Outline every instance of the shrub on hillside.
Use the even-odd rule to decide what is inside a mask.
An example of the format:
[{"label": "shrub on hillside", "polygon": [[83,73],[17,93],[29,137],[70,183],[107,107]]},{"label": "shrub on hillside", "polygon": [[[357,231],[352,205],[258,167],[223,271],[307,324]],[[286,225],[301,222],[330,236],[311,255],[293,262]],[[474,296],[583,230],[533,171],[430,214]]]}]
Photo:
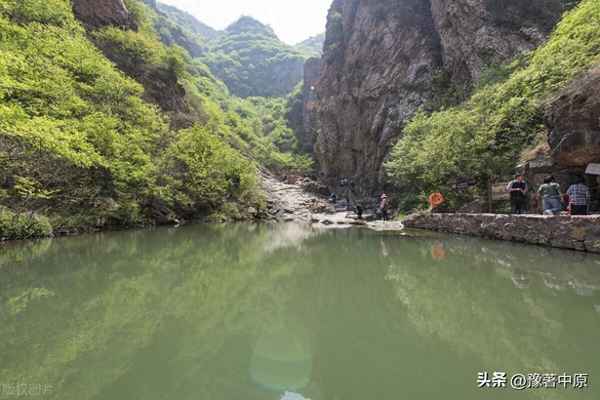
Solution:
[{"label": "shrub on hillside", "polygon": [[48,237],[52,236],[53,230],[48,218],[32,213],[16,213],[4,207],[0,207],[0,240],[9,240],[30,239]]}]

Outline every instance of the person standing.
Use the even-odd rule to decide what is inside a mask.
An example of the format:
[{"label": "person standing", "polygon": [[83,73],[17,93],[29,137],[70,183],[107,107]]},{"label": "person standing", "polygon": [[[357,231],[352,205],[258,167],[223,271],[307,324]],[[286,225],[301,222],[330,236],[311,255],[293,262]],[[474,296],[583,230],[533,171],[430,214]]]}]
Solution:
[{"label": "person standing", "polygon": [[538,194],[542,198],[543,204],[543,211],[545,215],[559,215],[562,210],[561,191],[560,186],[555,180],[554,176],[549,176],[544,180],[544,184],[539,187]]},{"label": "person standing", "polygon": [[381,217],[383,221],[387,221],[389,219],[388,212],[388,197],[384,192],[381,196],[379,205],[378,209],[378,213]]},{"label": "person standing", "polygon": [[357,218],[358,220],[362,220],[363,218],[364,209],[363,209],[362,205],[358,204],[356,206],[356,210]]},{"label": "person standing", "polygon": [[569,204],[571,212],[571,215],[587,215],[589,210],[589,206],[591,197],[589,188],[585,184],[585,180],[581,177],[577,177],[573,185],[571,185],[567,191],[567,195],[569,196]]},{"label": "person standing", "polygon": [[512,214],[527,214],[527,198],[528,186],[525,180],[523,175],[517,175],[513,181],[508,184],[507,189],[510,195],[510,200],[511,204]]}]

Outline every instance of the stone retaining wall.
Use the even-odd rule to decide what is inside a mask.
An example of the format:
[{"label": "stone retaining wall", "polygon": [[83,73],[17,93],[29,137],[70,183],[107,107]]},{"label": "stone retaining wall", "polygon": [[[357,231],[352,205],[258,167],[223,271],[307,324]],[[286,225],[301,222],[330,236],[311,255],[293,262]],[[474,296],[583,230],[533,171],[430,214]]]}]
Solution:
[{"label": "stone retaining wall", "polygon": [[466,214],[415,214],[408,217],[404,222],[405,228],[414,228],[482,237],[486,238],[534,244],[596,253],[600,253],[600,216],[573,217],[563,216],[558,217],[537,215]]}]

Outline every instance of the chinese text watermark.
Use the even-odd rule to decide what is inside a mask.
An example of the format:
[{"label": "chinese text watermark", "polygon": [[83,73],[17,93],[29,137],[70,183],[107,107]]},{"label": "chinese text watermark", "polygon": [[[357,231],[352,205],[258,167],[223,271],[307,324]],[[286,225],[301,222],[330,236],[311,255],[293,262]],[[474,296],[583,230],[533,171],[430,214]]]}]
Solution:
[{"label": "chinese text watermark", "polygon": [[0,383],[0,399],[20,397],[26,398],[27,397],[31,397],[44,396],[49,394],[54,391],[54,386],[49,384],[31,383]]},{"label": "chinese text watermark", "polygon": [[559,374],[553,373],[526,373],[528,374],[519,373],[510,375],[505,372],[479,372],[477,376],[477,384],[480,389],[508,389],[519,390],[542,389],[563,389],[582,390],[586,389],[590,386],[588,373],[577,373],[571,374],[563,373]]}]

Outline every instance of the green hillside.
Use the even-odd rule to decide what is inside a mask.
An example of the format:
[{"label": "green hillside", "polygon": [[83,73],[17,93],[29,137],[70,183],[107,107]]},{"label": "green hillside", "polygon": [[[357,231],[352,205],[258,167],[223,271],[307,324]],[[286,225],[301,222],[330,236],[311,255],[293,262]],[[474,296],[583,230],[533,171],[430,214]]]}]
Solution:
[{"label": "green hillside", "polygon": [[[49,232],[48,220],[55,233],[171,222],[205,216],[244,218],[248,205],[260,209],[264,201],[257,184],[256,163],[282,168],[294,162],[293,156],[283,156],[265,133],[262,121],[250,104],[231,98],[223,84],[215,79],[204,64],[192,60],[183,48],[163,46],[153,23],[157,17],[155,11],[136,0],[126,1],[140,28],[137,32],[110,27],[87,33],[75,18],[68,0],[0,0],[0,167],[0,239],[38,236]],[[166,113],[149,99],[143,76],[154,73],[176,88],[183,88],[181,101]],[[119,70],[93,43],[101,45],[123,70],[131,68],[137,81]],[[178,108],[185,108],[186,124],[173,122],[179,117]]]},{"label": "green hillside", "polygon": [[197,18],[188,13],[177,8],[163,3],[157,2],[157,9],[176,23],[181,28],[200,36],[206,40],[215,39],[219,34],[219,32],[198,20]]},{"label": "green hillside", "polygon": [[272,29],[249,17],[243,17],[227,28],[223,35],[211,42],[208,54],[203,57],[203,61],[207,63],[213,73],[226,84],[233,94],[240,97],[261,96],[271,97],[288,95],[302,79],[305,56],[279,40]]},{"label": "green hillside", "polygon": [[295,45],[294,48],[299,52],[303,54],[308,58],[313,57],[321,57],[323,52],[323,48],[325,40],[325,32],[305,40]]}]

